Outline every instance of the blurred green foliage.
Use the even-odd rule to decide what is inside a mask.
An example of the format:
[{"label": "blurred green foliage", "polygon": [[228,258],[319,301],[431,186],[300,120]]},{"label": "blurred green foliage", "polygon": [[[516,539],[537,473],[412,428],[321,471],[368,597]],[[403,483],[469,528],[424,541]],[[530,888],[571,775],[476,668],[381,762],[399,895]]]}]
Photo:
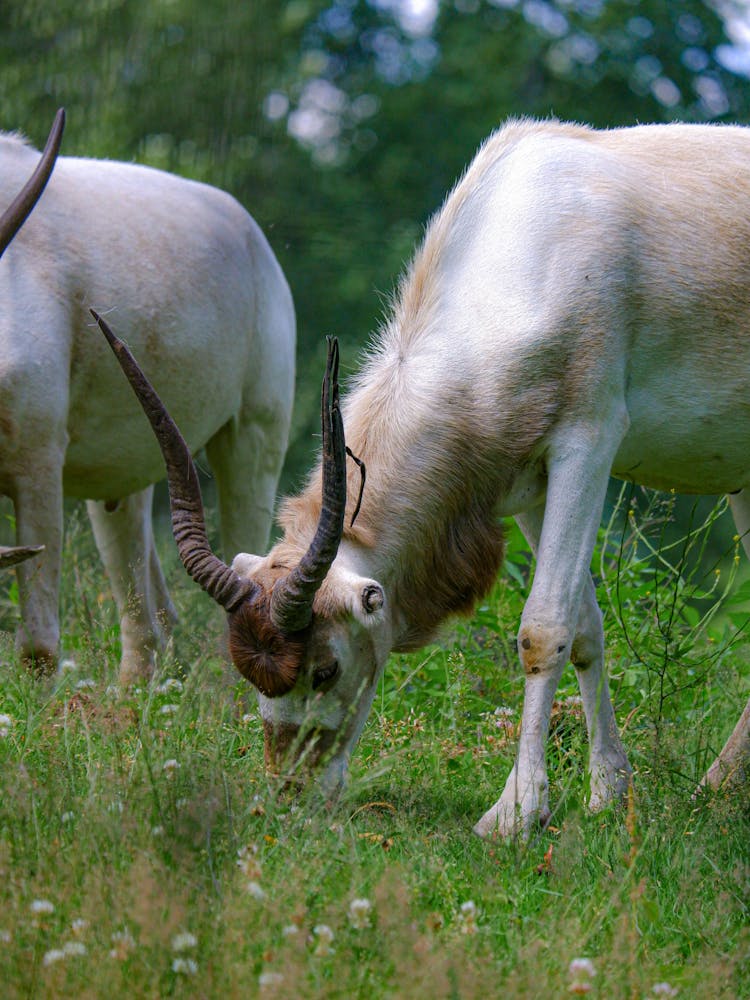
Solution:
[{"label": "blurred green foliage", "polygon": [[396,279],[428,219],[485,136],[508,115],[556,116],[604,126],[663,120],[747,120],[750,108],[748,79],[733,73],[727,26],[731,28],[733,9],[690,0],[677,4],[667,0],[433,0],[210,0],[5,0],[0,9],[0,126],[22,131],[41,144],[57,105],[68,109],[65,153],[137,160],[209,182],[231,191],[252,213],[268,235],[292,286],[299,322],[298,381],[295,427],[283,488],[297,484],[314,451],[323,335],[334,332],[342,339],[345,371],[355,367],[357,351],[378,323]]}]

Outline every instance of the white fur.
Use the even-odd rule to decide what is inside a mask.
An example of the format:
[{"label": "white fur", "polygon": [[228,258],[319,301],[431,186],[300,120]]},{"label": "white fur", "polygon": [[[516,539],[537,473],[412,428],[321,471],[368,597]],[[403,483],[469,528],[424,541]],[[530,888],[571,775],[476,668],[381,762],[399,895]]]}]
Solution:
[{"label": "white fur", "polygon": [[[589,568],[609,474],[650,486],[705,494],[739,491],[731,503],[741,535],[750,522],[750,128],[664,125],[601,132],[559,123],[512,122],[489,138],[430,226],[343,412],[347,440],[368,467],[360,525],[343,544],[320,603],[339,612],[315,624],[308,659],[327,662],[336,646],[342,680],[322,697],[345,704],[352,691],[371,693],[389,650],[415,648],[450,611],[450,584],[460,577],[472,597],[488,585],[481,552],[490,553],[492,520],[499,514],[515,514],[536,554],[536,571],[517,637],[527,685],[517,761],[500,797],[474,828],[481,836],[524,834],[549,815],[545,746],[553,697],[563,668],[572,658],[577,670],[590,739],[591,808],[598,809],[625,789],[631,772],[616,727],[604,669],[603,632]],[[346,644],[362,630],[335,585],[339,563],[381,583],[387,598],[382,623],[368,631],[368,645]],[[708,778],[713,785],[739,772],[750,745],[750,713],[747,709]],[[297,540],[319,486],[319,474],[285,516],[286,541]],[[286,722],[300,722],[306,701],[302,690],[290,694]],[[341,723],[347,749],[357,733]]]},{"label": "white fur", "polygon": [[[165,622],[173,613],[155,552],[151,528],[151,485],[163,477],[163,464],[147,422],[88,310],[93,306],[124,338],[171,410],[192,450],[205,447],[218,487],[224,550],[262,549],[267,542],[277,481],[287,441],[294,381],[295,319],[289,288],[269,246],[255,222],[233,198],[219,190],[146,167],[113,162],[61,157],[39,203],[0,262],[0,489],[15,502],[18,544],[44,543],[43,556],[19,569],[22,622],[17,640],[24,651],[54,657],[59,638],[58,607],[63,495],[85,498],[122,618],[123,675],[148,671]],[[0,205],[8,204],[37,165],[38,154],[15,136],[0,136]],[[113,514],[103,509],[106,501],[120,503]]]}]

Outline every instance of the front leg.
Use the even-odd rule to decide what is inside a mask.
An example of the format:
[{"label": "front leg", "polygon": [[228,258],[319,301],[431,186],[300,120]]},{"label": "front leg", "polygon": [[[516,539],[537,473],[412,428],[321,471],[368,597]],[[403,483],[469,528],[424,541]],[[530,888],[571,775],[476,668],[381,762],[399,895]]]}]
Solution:
[{"label": "front leg", "polygon": [[[560,430],[549,455],[547,492],[532,590],[524,610],[518,636],[518,649],[525,676],[525,693],[517,758],[499,801],[487,811],[474,828],[479,836],[527,836],[536,822],[547,823],[550,816],[545,749],[553,700],[563,668],[570,657],[581,600],[593,550],[612,459],[621,435],[608,432],[606,424],[599,434]],[[532,513],[527,529],[537,515]]]},{"label": "front leg", "polygon": [[19,477],[14,486],[13,493],[16,521],[16,543],[21,546],[41,543],[46,547],[38,558],[16,566],[18,580],[21,621],[17,631],[16,646],[23,659],[34,671],[51,674],[57,668],[59,635],[59,595],[63,526],[62,461],[45,463],[40,459],[28,465],[34,470],[32,475]]}]

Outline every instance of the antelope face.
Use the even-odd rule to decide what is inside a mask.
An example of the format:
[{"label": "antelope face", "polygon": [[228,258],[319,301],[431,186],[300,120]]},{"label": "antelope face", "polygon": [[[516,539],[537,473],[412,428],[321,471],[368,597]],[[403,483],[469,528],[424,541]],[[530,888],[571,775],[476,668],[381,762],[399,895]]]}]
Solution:
[{"label": "antelope face", "polygon": [[[296,637],[278,637],[271,650],[261,648],[260,638],[267,635],[267,621],[262,619],[254,629],[251,625],[243,633],[241,647],[237,633],[230,646],[236,667],[258,688],[259,706],[264,728],[265,757],[268,770],[298,784],[313,776],[328,795],[338,790],[345,778],[349,756],[359,737],[370,710],[382,669],[391,647],[391,630],[383,590],[375,580],[342,570],[336,561],[329,571],[320,592],[320,599],[313,602],[313,614],[309,626]],[[267,586],[275,558],[273,551],[264,561],[248,555],[236,556],[232,570]]]}]

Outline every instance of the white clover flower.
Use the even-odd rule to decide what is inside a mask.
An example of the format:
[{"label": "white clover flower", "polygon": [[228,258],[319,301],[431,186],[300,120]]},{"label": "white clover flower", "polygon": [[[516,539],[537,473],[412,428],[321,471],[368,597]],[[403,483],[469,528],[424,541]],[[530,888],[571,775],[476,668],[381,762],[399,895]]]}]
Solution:
[{"label": "white clover flower", "polygon": [[250,880],[246,886],[246,891],[257,901],[262,901],[266,899],[266,894],[260,884],[255,880]]},{"label": "white clover flower", "polygon": [[262,872],[261,865],[256,856],[258,850],[256,845],[246,845],[238,850],[237,864],[244,876],[251,880],[256,881],[260,879]]},{"label": "white clover flower", "polygon": [[472,935],[477,933],[477,927],[476,923],[477,913],[477,909],[476,905],[471,899],[461,904],[459,911],[459,925],[462,934]]},{"label": "white clover flower", "polygon": [[121,961],[125,960],[137,944],[128,929],[116,932],[112,934],[111,939],[113,946],[109,953],[110,957]]},{"label": "white clover flower", "polygon": [[348,911],[349,921],[352,927],[356,929],[364,929],[371,926],[370,918],[372,907],[370,900],[366,898],[355,898],[350,902]]},{"label": "white clover flower", "polygon": [[181,693],[183,690],[183,684],[178,678],[167,678],[166,680],[156,687],[156,694],[166,694],[172,691],[176,693]]},{"label": "white clover flower", "polygon": [[256,816],[264,816],[266,811],[263,801],[261,796],[256,794],[251,801],[250,810],[250,814]]},{"label": "white clover flower", "polygon": [[582,706],[582,697],[579,695],[572,695],[565,697],[562,701],[562,705],[567,707],[574,708]]},{"label": "white clover flower", "polygon": [[258,978],[258,984],[261,989],[278,986],[283,983],[283,975],[280,973],[271,971],[267,971],[260,974]]},{"label": "white clover flower", "polygon": [[69,673],[77,671],[78,667],[77,663],[71,658],[67,658],[60,661],[59,671],[62,675]]},{"label": "white clover flower", "polygon": [[64,951],[61,949],[52,949],[44,954],[42,962],[44,966],[47,967],[59,961],[64,960],[66,956]]},{"label": "white clover flower", "polygon": [[335,935],[329,925],[323,924],[318,924],[313,929],[313,934],[317,940],[314,954],[318,956],[327,956],[335,953],[331,946]]},{"label": "white clover flower", "polygon": [[96,688],[96,683],[94,679],[90,678],[82,678],[76,682],[75,687],[76,690],[92,690]]},{"label": "white clover flower", "polygon": [[84,943],[80,941],[69,941],[63,945],[62,950],[65,956],[82,956],[87,953],[87,949]]},{"label": "white clover flower", "polygon": [[81,918],[77,918],[72,921],[71,926],[72,930],[75,935],[80,936],[87,928],[89,923],[87,919]]},{"label": "white clover flower", "polygon": [[179,706],[173,703],[169,703],[162,706],[159,710],[159,714],[166,716],[171,716],[176,714],[179,710]]},{"label": "white clover flower", "polygon": [[596,974],[595,968],[590,958],[576,958],[572,960],[569,966],[569,974],[575,978],[582,976],[593,978]]},{"label": "white clover flower", "polygon": [[198,970],[197,962],[191,958],[186,958],[178,957],[173,960],[172,965],[173,973],[189,976],[195,975]]},{"label": "white clover flower", "polygon": [[197,947],[198,942],[196,936],[189,932],[181,932],[173,937],[172,942],[172,949],[177,952],[184,951]]},{"label": "white clover flower", "polygon": [[584,995],[592,991],[592,986],[591,979],[596,975],[596,971],[592,961],[588,958],[576,958],[571,961],[568,971],[573,980],[569,988],[570,992],[576,995]]},{"label": "white clover flower", "polygon": [[651,990],[651,995],[654,997],[665,997],[669,998],[676,997],[679,992],[677,988],[673,987],[667,982],[660,982],[652,985]]},{"label": "white clover flower", "polygon": [[53,904],[49,901],[44,899],[36,899],[31,902],[30,907],[31,912],[35,915],[49,915],[53,913],[55,908]]},{"label": "white clover flower", "polygon": [[162,769],[168,779],[173,778],[176,772],[180,767],[179,762],[175,759],[168,759],[162,764]]},{"label": "white clover flower", "polygon": [[281,932],[283,937],[288,938],[296,936],[299,932],[299,927],[294,924],[288,924],[283,927]]}]

